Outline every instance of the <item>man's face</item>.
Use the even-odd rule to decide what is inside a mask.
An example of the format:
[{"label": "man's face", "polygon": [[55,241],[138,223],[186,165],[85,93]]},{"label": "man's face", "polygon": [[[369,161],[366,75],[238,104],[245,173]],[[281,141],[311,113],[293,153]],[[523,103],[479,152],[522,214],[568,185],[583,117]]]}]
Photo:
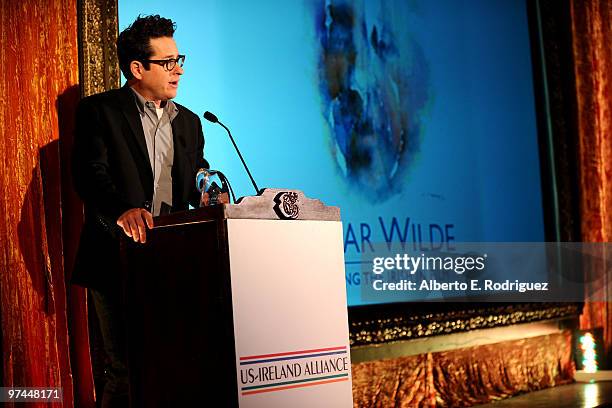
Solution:
[{"label": "man's face", "polygon": [[[178,64],[168,72],[164,66],[154,63],[149,63],[149,70],[141,69],[140,74],[134,76],[139,79],[138,88],[140,94],[147,99],[155,101],[162,101],[171,99],[176,97],[180,75],[182,75],[184,71]],[[150,38],[150,45],[152,53],[148,60],[163,60],[171,58],[177,58],[178,52],[176,43],[172,37]]]}]

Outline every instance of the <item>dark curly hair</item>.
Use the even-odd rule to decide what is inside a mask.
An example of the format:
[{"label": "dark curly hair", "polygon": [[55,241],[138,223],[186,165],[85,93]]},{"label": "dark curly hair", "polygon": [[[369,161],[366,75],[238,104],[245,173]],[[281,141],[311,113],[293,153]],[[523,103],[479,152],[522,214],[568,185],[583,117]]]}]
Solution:
[{"label": "dark curly hair", "polygon": [[133,79],[129,64],[133,61],[141,61],[145,69],[149,69],[149,63],[143,61],[149,59],[152,54],[150,43],[150,39],[164,37],[172,37],[176,29],[176,25],[172,20],[155,15],[141,16],[140,14],[134,22],[120,33],[117,42],[117,51],[120,69],[127,80]]}]

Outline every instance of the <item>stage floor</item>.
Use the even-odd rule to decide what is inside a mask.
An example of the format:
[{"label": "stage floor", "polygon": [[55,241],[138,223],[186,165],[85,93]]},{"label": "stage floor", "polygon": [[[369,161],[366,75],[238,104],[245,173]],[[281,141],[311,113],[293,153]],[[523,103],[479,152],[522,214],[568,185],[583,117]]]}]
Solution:
[{"label": "stage floor", "polygon": [[605,407],[612,407],[612,381],[589,384],[583,383],[576,383],[568,385],[556,387],[521,395],[504,400],[477,406],[479,408],[516,408],[520,407],[539,408],[545,408],[549,407],[560,408],[582,408]]}]

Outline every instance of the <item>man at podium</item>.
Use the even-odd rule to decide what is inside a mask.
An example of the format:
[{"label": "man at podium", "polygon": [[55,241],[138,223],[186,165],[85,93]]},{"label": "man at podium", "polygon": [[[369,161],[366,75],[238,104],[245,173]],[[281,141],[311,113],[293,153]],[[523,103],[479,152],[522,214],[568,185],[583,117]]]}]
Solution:
[{"label": "man at podium", "polygon": [[171,100],[176,96],[185,58],[179,52],[173,37],[176,26],[171,20],[155,15],[139,17],[118,36],[117,49],[120,68],[127,81],[124,87],[84,98],[77,108],[75,141],[73,155],[73,169],[75,188],[84,203],[85,219],[73,274],[73,283],[89,288],[99,319],[105,350],[110,360],[110,366],[106,371],[108,375],[103,397],[103,407],[128,406],[128,398],[124,312],[121,302],[121,282],[119,248],[119,238],[123,234],[139,243],[145,243],[148,229],[153,227],[153,216],[169,212],[188,209],[189,204],[198,205],[199,195],[195,188],[195,178],[198,168],[208,167],[203,155],[204,138],[200,120],[197,115]]}]

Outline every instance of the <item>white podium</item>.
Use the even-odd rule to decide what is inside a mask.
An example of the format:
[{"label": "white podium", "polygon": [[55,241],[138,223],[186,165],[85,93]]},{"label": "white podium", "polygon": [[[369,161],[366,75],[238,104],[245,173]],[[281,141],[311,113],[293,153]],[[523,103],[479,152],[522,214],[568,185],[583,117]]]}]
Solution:
[{"label": "white podium", "polygon": [[267,189],[261,196],[244,198],[239,204],[204,208],[157,218],[147,244],[139,247],[126,241],[124,248],[129,271],[126,275],[126,300],[128,304],[129,357],[132,406],[165,406],[169,403],[207,406],[204,401],[221,398],[228,402],[223,406],[256,407],[353,407],[342,231],[338,207],[326,207],[319,201],[306,198],[301,192],[293,190]]}]

